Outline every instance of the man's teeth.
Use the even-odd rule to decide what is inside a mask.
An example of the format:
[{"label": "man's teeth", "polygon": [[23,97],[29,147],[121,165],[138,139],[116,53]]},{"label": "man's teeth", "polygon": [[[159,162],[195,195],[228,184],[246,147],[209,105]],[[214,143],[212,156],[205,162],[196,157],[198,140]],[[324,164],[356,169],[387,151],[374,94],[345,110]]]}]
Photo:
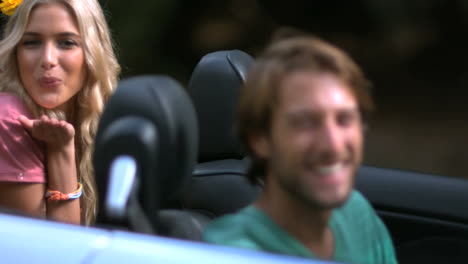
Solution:
[{"label": "man's teeth", "polygon": [[335,163],[335,164],[328,166],[319,166],[317,169],[317,171],[321,174],[331,174],[335,173],[339,171],[343,168],[343,163]]}]

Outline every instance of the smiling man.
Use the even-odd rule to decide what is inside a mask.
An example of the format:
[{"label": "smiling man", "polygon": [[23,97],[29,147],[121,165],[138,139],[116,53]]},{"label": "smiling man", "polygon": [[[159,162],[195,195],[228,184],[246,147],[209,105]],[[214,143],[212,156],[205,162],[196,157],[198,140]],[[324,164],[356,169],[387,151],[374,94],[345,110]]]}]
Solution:
[{"label": "smiling man", "polygon": [[319,39],[304,36],[291,38],[273,43],[257,61],[249,74],[241,94],[238,116],[238,126],[239,134],[252,160],[248,176],[251,181],[263,185],[263,191],[256,202],[237,213],[220,218],[208,226],[203,235],[207,242],[304,257],[333,260],[351,263],[397,263],[392,242],[387,230],[370,205],[360,193],[353,189],[355,173],[362,159],[364,119],[372,109],[373,105],[368,89],[368,83],[359,67],[342,51]]}]

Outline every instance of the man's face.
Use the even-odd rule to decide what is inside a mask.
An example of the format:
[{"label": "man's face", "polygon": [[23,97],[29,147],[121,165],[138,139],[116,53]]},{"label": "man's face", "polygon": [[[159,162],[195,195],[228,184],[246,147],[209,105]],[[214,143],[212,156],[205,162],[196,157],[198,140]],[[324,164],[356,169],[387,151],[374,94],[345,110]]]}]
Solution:
[{"label": "man's face", "polygon": [[353,186],[355,172],[362,159],[362,124],[357,102],[347,85],[333,75],[324,73],[315,73],[308,71],[300,71],[289,74],[282,82],[279,91],[279,105],[273,112],[270,135],[260,137],[257,143],[262,141],[259,154],[268,160],[267,175],[267,186],[274,181],[276,186],[289,196],[317,209],[330,209],[341,205],[346,201]]}]

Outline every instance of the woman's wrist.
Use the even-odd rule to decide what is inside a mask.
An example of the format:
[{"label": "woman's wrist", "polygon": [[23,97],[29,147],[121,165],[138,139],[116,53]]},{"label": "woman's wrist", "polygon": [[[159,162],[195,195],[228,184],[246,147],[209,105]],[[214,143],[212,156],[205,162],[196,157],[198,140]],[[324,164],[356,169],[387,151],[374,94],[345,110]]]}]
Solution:
[{"label": "woman's wrist", "polygon": [[56,190],[65,193],[69,193],[73,191],[77,188],[78,182],[76,174],[76,169],[75,150],[74,143],[72,140],[69,144],[60,147],[48,145],[47,150],[48,178],[47,188],[52,190]]},{"label": "woman's wrist", "polygon": [[68,142],[64,143],[57,144],[56,142],[50,142],[46,143],[47,151],[49,153],[51,153],[55,155],[59,155],[66,156],[71,153],[75,154],[75,145],[74,138],[71,138]]}]

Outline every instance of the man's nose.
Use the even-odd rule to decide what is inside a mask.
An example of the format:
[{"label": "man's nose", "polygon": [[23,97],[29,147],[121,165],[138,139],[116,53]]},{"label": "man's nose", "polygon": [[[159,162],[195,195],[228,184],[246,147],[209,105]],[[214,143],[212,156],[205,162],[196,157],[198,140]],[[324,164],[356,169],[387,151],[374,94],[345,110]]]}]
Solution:
[{"label": "man's nose", "polygon": [[319,148],[323,155],[324,155],[329,159],[334,159],[341,154],[345,146],[345,136],[342,130],[339,125],[332,121],[328,121],[323,124],[318,141]]},{"label": "man's nose", "polygon": [[41,67],[46,70],[50,69],[57,65],[57,51],[55,45],[52,43],[46,43],[43,48],[42,52],[41,61]]}]

